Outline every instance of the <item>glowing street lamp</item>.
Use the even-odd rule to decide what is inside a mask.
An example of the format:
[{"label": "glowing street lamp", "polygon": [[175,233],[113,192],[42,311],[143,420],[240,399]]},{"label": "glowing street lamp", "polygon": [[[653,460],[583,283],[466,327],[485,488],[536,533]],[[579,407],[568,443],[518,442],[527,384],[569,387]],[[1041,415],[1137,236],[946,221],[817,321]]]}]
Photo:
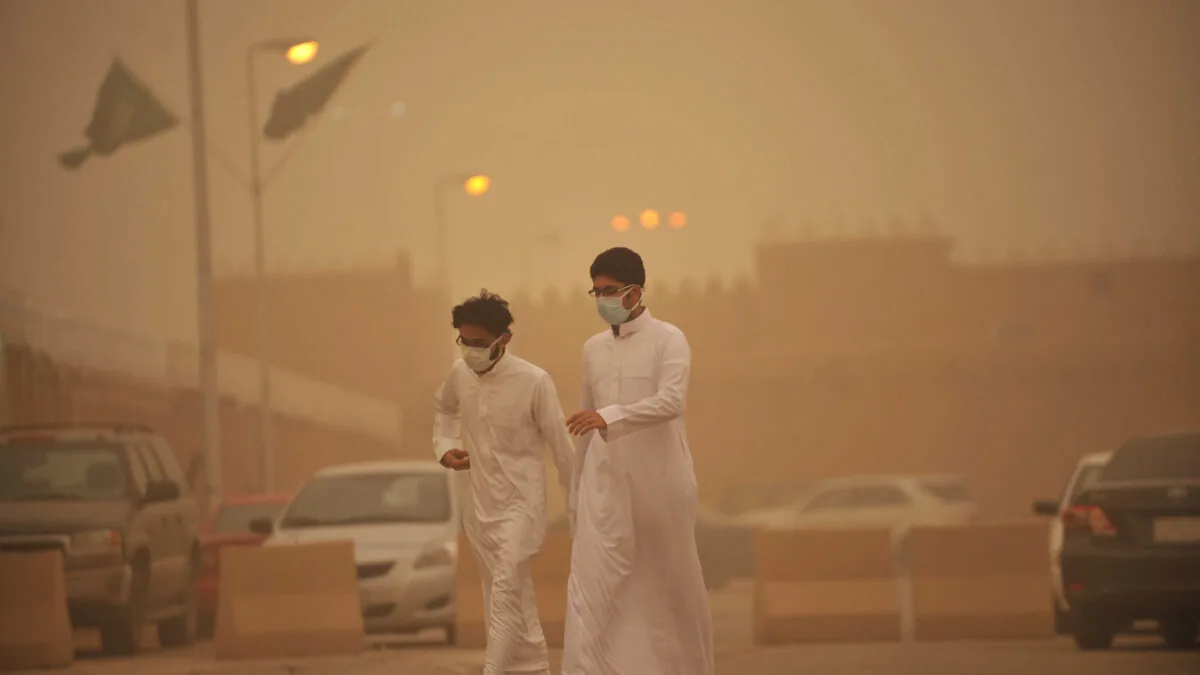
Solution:
[{"label": "glowing street lamp", "polygon": [[490,177],[486,175],[480,174],[468,177],[463,184],[464,191],[469,195],[473,197],[478,197],[484,195],[489,191],[491,183]]},{"label": "glowing street lamp", "polygon": [[681,229],[685,227],[687,223],[687,218],[685,213],[681,212],[673,212],[668,217],[668,225],[674,229]]},{"label": "glowing street lamp", "polygon": [[626,232],[630,227],[630,219],[623,215],[616,215],[610,220],[610,225],[614,231],[621,232]]},{"label": "glowing street lamp", "polygon": [[319,48],[319,43],[314,40],[309,40],[290,45],[286,48],[285,57],[289,62],[295,65],[301,65],[306,64],[315,59]]},{"label": "glowing street lamp", "polygon": [[656,229],[660,223],[660,217],[658,212],[652,209],[648,209],[641,212],[639,219],[642,226],[646,229]]}]

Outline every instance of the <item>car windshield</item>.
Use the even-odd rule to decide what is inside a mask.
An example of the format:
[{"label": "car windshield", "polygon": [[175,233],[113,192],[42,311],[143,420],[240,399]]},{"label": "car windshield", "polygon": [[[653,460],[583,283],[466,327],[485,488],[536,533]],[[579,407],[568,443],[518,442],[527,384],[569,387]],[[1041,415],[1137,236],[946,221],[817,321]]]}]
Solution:
[{"label": "car windshield", "polygon": [[1129,441],[1114,453],[1112,458],[1103,470],[1100,478],[1105,481],[1200,479],[1200,434],[1183,435],[1140,438]]},{"label": "car windshield", "polygon": [[921,481],[921,488],[941,501],[955,503],[967,503],[973,501],[973,496],[969,487],[961,481]]},{"label": "car windshield", "polygon": [[220,507],[213,521],[211,533],[220,535],[231,534],[245,534],[251,532],[250,523],[258,518],[268,518],[274,520],[283,508],[284,504],[276,503],[259,503],[255,504],[227,504]]},{"label": "car windshield", "polygon": [[446,474],[422,472],[402,473],[391,472],[359,475],[332,475],[315,478],[300,491],[287,509],[281,524],[282,528],[294,528],[375,523],[441,523],[451,519],[451,499]]},{"label": "car windshield", "polygon": [[0,501],[107,501],[124,499],[130,492],[124,456],[117,445],[45,443],[24,445],[0,445]]}]

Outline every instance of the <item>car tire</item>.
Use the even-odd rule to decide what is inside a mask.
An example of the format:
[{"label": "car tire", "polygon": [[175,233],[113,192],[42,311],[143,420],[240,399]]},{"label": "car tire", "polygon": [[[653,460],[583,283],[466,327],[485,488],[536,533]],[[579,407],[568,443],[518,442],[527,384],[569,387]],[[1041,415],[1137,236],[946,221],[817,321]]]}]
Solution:
[{"label": "car tire", "polygon": [[1079,648],[1086,651],[1105,650],[1112,647],[1116,632],[1115,624],[1106,617],[1078,612],[1074,612],[1071,618],[1073,639]]},{"label": "car tire", "polygon": [[1160,631],[1167,646],[1172,649],[1181,650],[1188,650],[1197,647],[1197,637],[1200,632],[1200,628],[1195,621],[1176,619],[1162,621],[1160,625]]},{"label": "car tire", "polygon": [[148,565],[140,561],[134,565],[130,587],[130,592],[125,606],[116,609],[110,617],[100,625],[101,649],[104,654],[113,656],[130,655],[136,654],[141,650],[142,636],[144,630],[149,586],[149,576]]},{"label": "car tire", "polygon": [[197,575],[193,573],[189,577],[188,587],[184,591],[184,596],[181,602],[180,614],[160,621],[157,626],[160,645],[165,648],[188,647],[195,643],[198,629],[198,604],[196,579]]}]

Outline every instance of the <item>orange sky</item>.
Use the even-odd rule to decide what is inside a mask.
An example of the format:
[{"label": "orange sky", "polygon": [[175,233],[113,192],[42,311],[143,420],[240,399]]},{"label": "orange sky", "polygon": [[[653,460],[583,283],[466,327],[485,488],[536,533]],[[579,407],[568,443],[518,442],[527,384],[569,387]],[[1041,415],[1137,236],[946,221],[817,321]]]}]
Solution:
[{"label": "orange sky", "polygon": [[[961,239],[966,260],[1011,247],[1083,254],[1100,249],[1166,250],[1198,245],[1200,224],[1200,3],[1192,1],[1054,0],[863,2],[620,0],[605,2],[444,0],[202,0],[216,255],[220,270],[246,269],[250,258],[250,207],[243,180],[246,170],[245,45],[262,38],[315,34],[327,58],[375,37],[379,41],[339,93],[332,113],[316,122],[267,192],[265,208],[271,265],[286,268],[381,264],[400,246],[412,248],[422,275],[433,268],[432,183],[442,173],[478,169],[494,175],[493,192],[481,200],[450,199],[452,270],[460,294],[485,285],[504,294],[524,283],[584,286],[591,256],[605,246],[626,241],[644,253],[653,279],[745,274],[763,222],[774,215],[824,231],[862,232],[927,215]],[[186,339],[195,329],[189,144],[186,127],[66,174],[54,164],[57,153],[78,145],[110,57],[116,52],[182,118],[188,115],[181,0],[0,0],[0,285],[20,290],[41,307]],[[685,231],[613,233],[608,219],[646,207],[687,210],[691,222]],[[266,59],[259,63],[261,101],[309,71]],[[264,162],[270,167],[282,153],[269,145]],[[562,232],[558,245],[543,242],[542,233]]]}]

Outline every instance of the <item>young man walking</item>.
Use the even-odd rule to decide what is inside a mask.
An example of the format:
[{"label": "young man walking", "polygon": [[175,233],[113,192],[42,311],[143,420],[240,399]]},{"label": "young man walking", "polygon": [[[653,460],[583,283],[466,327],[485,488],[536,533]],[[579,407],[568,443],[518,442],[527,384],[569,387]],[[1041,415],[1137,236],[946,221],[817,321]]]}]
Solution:
[{"label": "young man walking", "polygon": [[575,502],[570,495],[573,449],[553,382],[544,370],[507,352],[513,319],[506,301],[485,291],[453,308],[452,321],[462,354],[435,396],[435,452],[440,462],[450,470],[470,470],[471,506],[464,511],[463,526],[482,576],[487,634],[484,675],[549,675],[549,664],[546,643],[538,616],[529,562],[542,545],[545,530],[546,486],[543,451],[549,445],[569,506]]},{"label": "young man walking", "polygon": [[609,328],[587,340],[583,350],[582,410],[566,420],[569,431],[578,438],[573,489],[577,496],[562,675],[712,675],[714,671],[711,618],[694,535],[698,503],[697,486],[683,420],[692,358],[686,336],[676,327],[653,317],[643,302],[645,272],[641,256],[625,247],[602,252],[589,268],[598,313]]}]

